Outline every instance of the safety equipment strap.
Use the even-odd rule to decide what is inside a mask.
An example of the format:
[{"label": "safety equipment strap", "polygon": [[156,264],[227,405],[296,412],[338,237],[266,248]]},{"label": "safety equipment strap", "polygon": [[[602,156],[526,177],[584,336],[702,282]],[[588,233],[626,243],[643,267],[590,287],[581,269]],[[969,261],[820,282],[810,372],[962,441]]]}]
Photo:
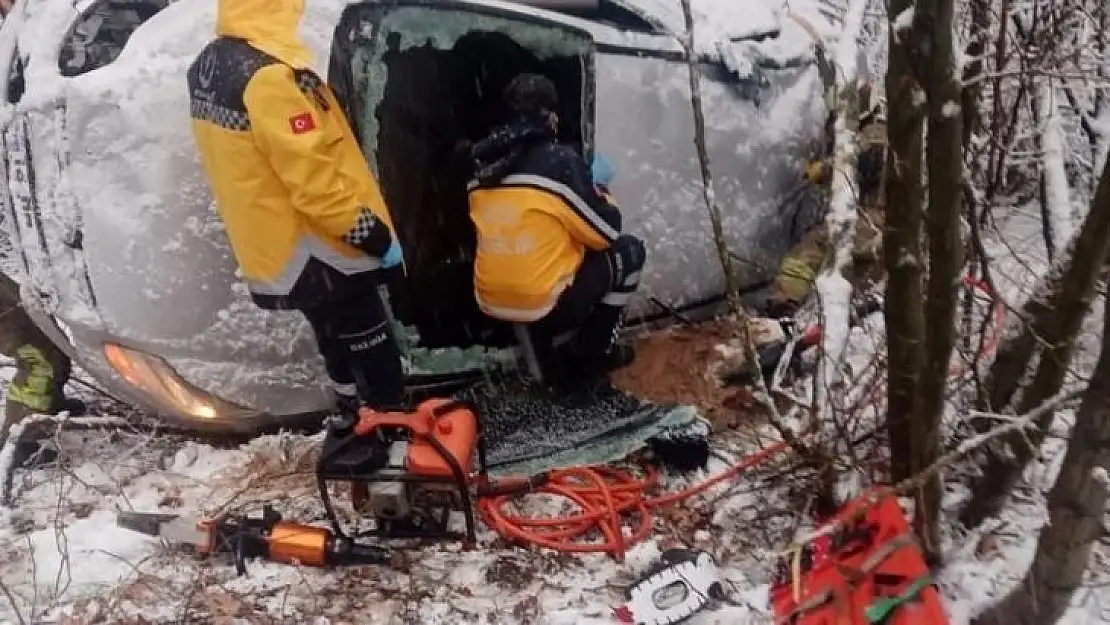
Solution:
[{"label": "safety equipment strap", "polygon": [[915,599],[920,595],[921,591],[934,582],[928,573],[919,577],[901,593],[894,597],[879,597],[865,609],[865,617],[869,625],[880,625],[888,620],[897,609]]}]

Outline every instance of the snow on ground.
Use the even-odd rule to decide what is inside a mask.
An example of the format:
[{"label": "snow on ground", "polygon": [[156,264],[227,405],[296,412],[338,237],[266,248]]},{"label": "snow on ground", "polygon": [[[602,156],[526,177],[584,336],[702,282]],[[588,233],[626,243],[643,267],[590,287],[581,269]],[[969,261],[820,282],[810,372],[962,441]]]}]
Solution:
[{"label": "snow on ground", "polygon": [[[1047,517],[1044,495],[1053,484],[1066,448],[1066,436],[1075,415],[1071,409],[1058,414],[1051,431],[1058,436],[1049,436],[1036,462],[1026,470],[1024,483],[998,518],[988,520],[977,530],[953,536],[948,551],[949,564],[941,571],[938,581],[946,597],[954,624],[962,624],[1019,583],[1032,560],[1036,547],[1036,538]],[[998,226],[1004,235],[984,237],[994,282],[1008,306],[1019,306],[1036,281],[1047,269],[1047,259],[1037,206],[1012,211]],[[1088,574],[1091,581],[1074,597],[1073,606],[1058,625],[1081,625],[1110,621],[1110,569],[1107,565],[1110,549],[1104,542],[1095,545]],[[1097,300],[1080,333],[1081,341],[1074,365],[1077,372],[1085,377],[1091,373],[1098,355],[1103,311],[1103,303]],[[953,519],[967,494],[962,485],[950,479],[944,506]],[[1078,226],[1078,215],[1061,215],[1063,228],[1074,231]]]},{"label": "snow on ground", "polygon": [[[937,578],[949,602],[953,623],[962,624],[1019,583],[1033,558],[1036,547],[1036,538],[1047,519],[1044,495],[1052,487],[1066,448],[1066,436],[1074,418],[1074,410],[1065,410],[1058,414],[1051,431],[1057,435],[1048,437],[1037,462],[1027,469],[1024,483],[998,518],[988,520],[979,528],[955,539],[948,557],[952,560]],[[1086,625],[1110,620],[1110,547],[1104,542],[1097,542],[1093,551],[1086,584],[1073,599],[1072,608],[1057,625]],[[1077,368],[1084,376],[1089,375],[1098,356],[1098,341],[1083,341],[1076,362]],[[1102,323],[1103,306],[1096,302],[1094,311],[1084,322],[1083,336],[1098,338]],[[958,505],[968,493],[959,485],[950,483],[944,507],[954,516]]]},{"label": "snow on ground", "polygon": [[[620,587],[649,564],[660,548],[675,544],[665,531],[633,552],[624,565],[602,556],[577,557],[500,547],[488,531],[482,531],[479,549],[468,553],[451,544],[407,551],[408,560],[398,569],[373,568],[324,571],[267,563],[251,563],[247,577],[237,578],[230,563],[205,564],[160,546],[156,540],[115,527],[112,509],[155,511],[211,510],[231,502],[272,501],[300,521],[318,513],[308,455],[315,439],[279,435],[261,438],[237,449],[220,450],[174,437],[156,437],[135,432],[86,432],[61,435],[66,462],[62,468],[44,468],[17,476],[18,506],[0,516],[0,577],[16,598],[25,619],[31,604],[45,614],[43,622],[57,622],[63,613],[97,613],[104,622],[128,622],[141,612],[154,623],[183,617],[221,622],[218,617],[240,617],[255,623],[264,615],[299,622],[358,623],[608,623],[611,609],[622,601]],[[694,624],[760,622],[766,606],[765,589],[770,560],[765,533],[785,530],[788,518],[759,519],[754,475],[731,488],[731,496],[714,491],[715,504],[681,510],[688,545],[710,549],[735,587],[736,604],[699,617]],[[9,605],[0,602],[0,622],[16,622]],[[552,510],[553,503],[540,503],[540,509]],[[743,527],[746,535],[730,538]]]},{"label": "snow on ground", "polygon": [[[768,623],[767,586],[776,550],[783,548],[795,521],[781,492],[767,489],[763,481],[771,472],[752,472],[723,493],[718,490],[686,506],[661,513],[655,537],[629,554],[623,565],[603,556],[576,556],[508,547],[483,528],[477,550],[467,553],[450,543],[406,551],[403,563],[392,569],[375,567],[322,571],[269,563],[251,562],[246,577],[237,577],[227,560],[203,562],[165,547],[156,540],[115,527],[114,509],[183,512],[274,502],[294,520],[317,520],[319,511],[311,475],[313,437],[278,435],[260,438],[238,448],[221,449],[180,438],[135,431],[62,433],[63,465],[16,474],[17,506],[0,512],[0,576],[27,622],[141,622],[201,621],[218,623],[293,622],[321,623],[499,623],[590,624],[611,623],[611,609],[623,601],[623,588],[650,564],[661,549],[681,545],[710,550],[732,589],[732,603],[701,613],[690,623]],[[969,617],[1017,583],[1032,557],[1037,532],[1044,521],[1043,491],[1050,486],[1063,451],[1063,440],[1052,437],[1040,462],[1029,471],[1028,484],[1002,516],[974,532],[949,536],[948,565],[937,575],[954,625],[967,625]],[[1073,625],[1104,621],[1110,616],[1110,591],[1095,577],[1063,624]],[[719,437],[715,446],[734,455],[757,446],[750,436],[731,433]],[[867,361],[858,346],[878,344],[881,326],[853,333],[853,361],[859,365]],[[964,491],[951,481],[946,505],[953,515]],[[8,603],[0,599],[0,623],[19,622]],[[1100,572],[1109,553],[1099,544],[1092,570]],[[1096,355],[1088,344],[1079,361],[1088,370]],[[996,265],[1001,276],[1020,264],[1002,258]],[[542,501],[529,508],[554,513],[558,504]],[[699,478],[672,476],[668,481],[673,487]],[[1087,330],[1097,332],[1097,315],[1092,315]],[[709,471],[720,470],[724,462],[717,458]],[[1062,414],[1058,429],[1064,429],[1070,416]],[[42,618],[30,620],[32,604]],[[65,614],[84,616],[65,621]]]},{"label": "snow on ground", "polygon": [[[681,507],[660,512],[654,538],[634,550],[622,565],[604,556],[577,556],[509,547],[484,528],[476,551],[464,552],[451,543],[408,550],[398,567],[320,570],[254,561],[241,579],[227,560],[201,561],[160,544],[157,540],[115,527],[114,510],[193,512],[275,503],[290,519],[313,522],[321,518],[311,473],[314,437],[280,435],[263,437],[236,448],[223,448],[147,431],[70,431],[59,435],[64,463],[16,474],[16,507],[0,511],[0,578],[25,622],[141,622],[201,621],[218,623],[299,622],[326,624],[353,623],[610,623],[611,609],[623,601],[623,589],[665,548],[679,545],[707,549],[715,556],[732,590],[732,602],[696,616],[692,624],[768,622],[767,586],[777,550],[784,548],[796,521],[782,489],[768,489],[769,472],[751,472],[722,493],[720,489]],[[1001,517],[970,533],[952,532],[946,549],[948,564],[937,575],[954,625],[967,625],[969,618],[1018,582],[1032,558],[1038,532],[1045,519],[1043,493],[1051,484],[1063,452],[1064,439],[1051,436],[1039,462],[1027,472],[1027,483]],[[1017,213],[1006,223],[1007,239],[990,242],[995,279],[1007,300],[1015,304],[1045,265],[1036,212]],[[1091,586],[1080,592],[1063,625],[1078,625],[1110,619],[1110,592],[1103,580],[1110,551],[1099,543],[1093,560]],[[881,315],[853,333],[850,357],[855,372],[863,371],[882,339]],[[768,433],[736,431],[717,436],[715,446],[728,457],[756,448],[754,433],[769,439]],[[953,518],[965,492],[955,478],[959,469],[950,472],[946,507]],[[1078,368],[1089,372],[1098,346],[1086,340]],[[0,599],[0,623],[20,623],[9,600]],[[557,512],[559,504],[544,500],[528,507],[546,513]],[[1101,309],[1087,321],[1086,333],[1096,335]],[[705,476],[669,477],[673,488]],[[1072,415],[1063,414],[1054,429],[1065,433]],[[718,457],[709,472],[725,466]]]}]

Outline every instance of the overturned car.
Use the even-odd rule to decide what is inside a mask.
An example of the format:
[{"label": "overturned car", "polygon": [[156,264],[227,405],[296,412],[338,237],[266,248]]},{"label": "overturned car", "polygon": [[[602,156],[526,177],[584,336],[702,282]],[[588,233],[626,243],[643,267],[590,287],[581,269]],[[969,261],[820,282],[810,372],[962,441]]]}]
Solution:
[{"label": "overturned car", "polygon": [[[249,432],[316,418],[331,406],[325,374],[307,323],[299,313],[262,311],[253,305],[241,280],[193,148],[184,71],[213,34],[216,0],[21,0],[0,30],[0,76],[5,78],[0,116],[0,212],[4,269],[22,284],[25,303],[41,326],[85,369],[113,393],[189,429]],[[680,3],[661,0],[379,1],[308,0],[301,29],[320,73],[334,86],[390,207],[406,257],[408,277],[388,290],[403,341],[413,390],[465,382],[492,365],[513,363],[513,333],[479,312],[472,291],[473,230],[466,206],[466,172],[450,165],[457,144],[482,138],[495,123],[490,112],[508,80],[522,71],[544,73],[560,87],[561,136],[588,157],[603,152],[619,171],[612,188],[623,210],[626,228],[646,240],[650,251],[639,300],[631,306],[631,326],[713,309],[723,299],[725,283],[702,194]],[[817,51],[830,26],[819,11],[786,13],[780,0],[692,1],[702,28],[694,47],[702,84],[708,149],[727,238],[742,285],[764,282],[790,243],[804,165],[821,147],[826,111]]]}]

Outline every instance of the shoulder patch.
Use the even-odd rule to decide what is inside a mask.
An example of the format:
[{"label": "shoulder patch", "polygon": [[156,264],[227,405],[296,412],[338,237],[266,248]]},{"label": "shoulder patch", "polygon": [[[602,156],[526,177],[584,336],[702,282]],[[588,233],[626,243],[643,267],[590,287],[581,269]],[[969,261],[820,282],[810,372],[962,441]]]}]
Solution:
[{"label": "shoulder patch", "polygon": [[316,125],[315,120],[310,112],[305,112],[289,118],[290,127],[293,134],[302,134],[316,130]]}]

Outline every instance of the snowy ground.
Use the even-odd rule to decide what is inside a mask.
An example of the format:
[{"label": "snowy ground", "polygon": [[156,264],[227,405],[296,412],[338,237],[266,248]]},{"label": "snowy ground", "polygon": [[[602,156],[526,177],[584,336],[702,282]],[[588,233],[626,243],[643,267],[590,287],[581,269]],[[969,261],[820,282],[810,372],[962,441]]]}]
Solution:
[{"label": "snowy ground", "polygon": [[[939,580],[947,597],[953,623],[960,624],[1018,583],[1032,561],[1036,545],[1036,537],[1046,520],[1043,496],[1053,484],[1066,448],[1066,439],[1075,414],[1071,410],[1059,412],[1039,459],[1025,473],[1025,482],[999,517],[986,522],[973,533],[953,537],[949,564],[941,574]],[[1038,206],[1030,206],[1023,210],[1016,210],[997,226],[1006,233],[1004,240],[995,239],[987,242],[994,282],[1010,305],[1018,305],[1047,265]],[[1110,566],[1110,546],[1104,541],[1095,544],[1089,569],[1089,582],[1074,596],[1073,607],[1058,625],[1085,625],[1098,622],[1110,622]],[[1096,297],[1091,315],[1085,320],[1070,382],[1089,376],[1097,359],[1102,326],[1103,302]],[[967,493],[954,479],[950,484],[946,505],[952,512]],[[1073,230],[1079,227],[1073,215],[1060,216],[1061,223],[1071,218],[1068,228]]]},{"label": "snowy ground", "polygon": [[[775,551],[783,547],[796,521],[781,490],[769,488],[775,467],[752,473],[681,508],[662,513],[655,539],[635,550],[624,565],[602,556],[579,557],[507,547],[487,530],[482,532],[479,550],[467,553],[452,545],[409,550],[405,562],[396,569],[372,568],[326,571],[255,562],[241,579],[226,561],[202,562],[114,526],[113,510],[187,511],[274,502],[298,521],[319,518],[308,454],[314,439],[291,436],[268,436],[236,449],[218,449],[174,436],[159,436],[137,431],[84,431],[60,435],[65,461],[61,466],[17,474],[17,507],[0,512],[0,577],[11,598],[0,601],[0,622],[87,623],[211,622],[216,623],[523,623],[566,624],[611,623],[611,609],[623,601],[623,589],[662,548],[681,545],[707,549],[716,557],[733,591],[733,602],[696,616],[694,625],[769,622],[766,591]],[[954,625],[964,625],[968,618],[1018,581],[1032,557],[1037,532],[1044,521],[1042,492],[1050,486],[1063,450],[1062,439],[1052,438],[1041,461],[1028,474],[1028,484],[1001,518],[968,535],[950,535],[947,565],[938,576]],[[1110,593],[1097,575],[1110,552],[1098,545],[1091,585],[1080,594],[1064,625],[1110,621]],[[715,442],[727,458],[757,447],[756,433],[729,432]],[[954,512],[963,492],[954,473],[950,477],[949,508]],[[1078,360],[1088,370],[1095,355],[1088,350]],[[670,478],[672,486],[700,477]],[[998,273],[1007,275],[1012,266],[1001,262]],[[553,509],[554,504],[540,501],[539,508]],[[1057,429],[1066,428],[1066,414]]]},{"label": "snowy ground", "polygon": [[[661,549],[680,545],[706,549],[714,555],[733,591],[732,602],[696,616],[694,625],[768,622],[767,585],[777,551],[784,547],[798,521],[774,465],[677,508],[660,512],[654,539],[634,551],[623,565],[603,556],[578,557],[509,547],[484,529],[476,552],[461,552],[454,544],[408,550],[401,567],[324,571],[255,562],[241,579],[227,561],[202,562],[161,545],[157,540],[116,528],[113,510],[188,512],[275,503],[290,518],[307,522],[320,519],[308,455],[316,439],[293,436],[265,436],[239,448],[219,449],[182,438],[135,430],[68,431],[59,436],[64,462],[57,466],[16,473],[16,507],[0,512],[0,623],[153,623],[186,622],[239,623],[518,623],[539,624],[608,623],[627,586]],[[1044,522],[1043,493],[1052,483],[1065,445],[1062,437],[1050,437],[1040,461],[1027,472],[1027,483],[1002,516],[970,534],[952,532],[946,550],[948,563],[937,575],[954,625],[959,625],[1017,583],[1032,558],[1037,533]],[[1019,213],[1005,225],[1009,240],[992,244],[994,279],[1012,304],[1042,270],[1037,215]],[[1063,625],[1110,621],[1110,592],[1105,581],[1110,550],[1100,543],[1093,558],[1090,586],[1079,593]],[[727,458],[744,454],[770,438],[767,432],[735,430],[718,436],[714,447]],[[853,360],[863,362],[882,340],[881,318],[872,317],[871,329],[854,333]],[[953,516],[963,496],[959,467],[949,473],[948,509]],[[1097,342],[1086,340],[1076,368],[1085,375],[1093,365]],[[1088,320],[1085,334],[1092,340],[1098,331],[1101,308]],[[1060,416],[1054,430],[1065,435],[1070,414]],[[670,477],[672,488],[704,476]],[[554,511],[558,504],[537,502],[536,509]],[[720,470],[724,461],[715,458],[711,471]]]},{"label": "snowy ground", "polygon": [[[20,474],[18,509],[5,513],[0,548],[4,553],[0,573],[27,619],[31,603],[39,610],[69,604],[64,610],[52,610],[43,622],[58,622],[62,613],[96,614],[104,622],[139,622],[137,614],[153,622],[179,621],[183,617],[203,621],[271,622],[274,618],[291,622],[428,623],[604,623],[620,598],[619,589],[663,547],[677,544],[669,534],[681,534],[681,541],[710,549],[726,567],[725,574],[737,589],[737,604],[693,622],[697,623],[756,622],[766,606],[763,585],[770,562],[771,530],[784,530],[790,518],[755,520],[760,514],[753,491],[756,477],[733,486],[712,508],[702,505],[669,516],[671,531],[664,530],[621,565],[603,556],[575,557],[499,547],[491,533],[483,532],[480,549],[467,554],[452,546],[412,550],[400,571],[375,568],[328,572],[255,562],[245,578],[237,578],[230,564],[203,564],[162,547],[154,540],[115,528],[112,508],[152,511],[183,511],[270,500],[301,520],[318,514],[307,452],[312,439],[271,435],[238,449],[221,450],[172,437],[152,437],[146,434],[85,432],[62,435],[68,466]],[[0,619],[17,620],[6,605]]]}]

